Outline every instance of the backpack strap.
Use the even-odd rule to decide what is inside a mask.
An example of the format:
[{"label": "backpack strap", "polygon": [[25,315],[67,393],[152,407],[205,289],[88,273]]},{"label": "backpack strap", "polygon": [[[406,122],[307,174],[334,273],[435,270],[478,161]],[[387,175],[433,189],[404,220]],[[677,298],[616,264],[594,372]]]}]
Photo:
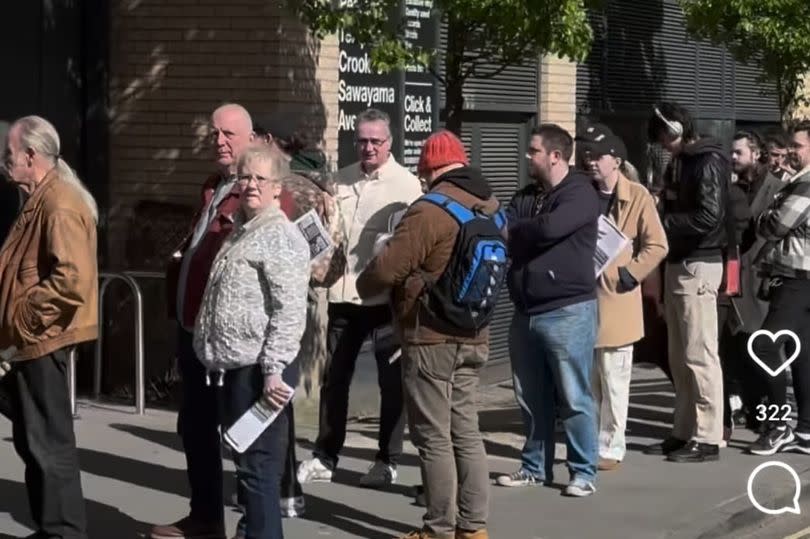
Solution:
[{"label": "backpack strap", "polygon": [[[471,210],[448,196],[443,194],[434,192],[423,195],[420,199],[432,203],[441,207],[446,211],[458,222],[460,226],[473,219],[475,215]],[[507,223],[506,215],[504,209],[500,209],[495,213],[491,217],[499,230],[503,229]]]},{"label": "backpack strap", "polygon": [[454,218],[458,223],[460,227],[475,217],[473,212],[461,204],[446,195],[439,193],[429,193],[422,196],[419,200],[424,200],[432,203],[442,208]]},{"label": "backpack strap", "polygon": [[495,223],[499,230],[501,230],[506,226],[507,222],[505,211],[503,209],[499,209],[492,217]]}]

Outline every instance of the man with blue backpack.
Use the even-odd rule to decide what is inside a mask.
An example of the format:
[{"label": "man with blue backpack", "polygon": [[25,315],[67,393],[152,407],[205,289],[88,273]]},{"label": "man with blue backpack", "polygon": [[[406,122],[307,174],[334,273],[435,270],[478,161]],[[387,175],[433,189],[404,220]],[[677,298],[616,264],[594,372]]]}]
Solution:
[{"label": "man with blue backpack", "polygon": [[565,429],[570,480],[563,494],[578,497],[593,495],[598,461],[597,416],[591,389],[591,373],[597,326],[597,283],[594,259],[600,211],[599,198],[590,178],[569,168],[573,150],[573,139],[567,131],[554,124],[545,124],[533,129],[527,154],[530,174],[536,182],[514,195],[507,210],[510,258],[509,289],[516,308],[510,332],[510,353],[516,399],[521,408],[527,438],[521,454],[521,467],[514,473],[496,478],[499,485],[510,487],[551,484],[555,450],[555,416],[559,416]]},{"label": "man with blue backpack", "polygon": [[488,326],[505,280],[507,268],[504,216],[490,186],[477,169],[471,168],[461,140],[448,131],[438,131],[425,141],[417,169],[430,190],[411,205],[389,240],[360,276],[356,286],[361,297],[374,296],[390,289],[395,323],[403,348],[402,360],[403,388],[412,441],[419,453],[427,506],[422,529],[405,536],[410,539],[487,539],[489,475],[486,454],[478,425],[476,397],[480,371],[487,359],[489,350]]}]

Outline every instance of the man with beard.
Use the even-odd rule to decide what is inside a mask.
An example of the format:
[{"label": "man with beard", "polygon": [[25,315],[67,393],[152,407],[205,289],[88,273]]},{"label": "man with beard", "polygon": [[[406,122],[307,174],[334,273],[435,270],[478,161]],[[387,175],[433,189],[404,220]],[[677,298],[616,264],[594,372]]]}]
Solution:
[{"label": "man with beard", "polygon": [[[749,427],[755,427],[755,408],[762,398],[762,391],[757,387],[755,367],[748,359],[746,347],[751,333],[760,329],[766,315],[768,304],[756,297],[761,281],[754,264],[766,243],[763,239],[756,237],[753,220],[766,210],[784,183],[770,171],[764,157],[762,140],[756,133],[741,131],[734,135],[732,151],[732,166],[738,180],[730,188],[731,207],[741,248],[741,276],[742,296],[732,298],[720,298],[718,302],[720,341],[719,348],[724,375],[724,388],[725,400],[724,425],[727,436],[732,425],[732,410],[739,410],[740,419],[746,418]],[[742,398],[742,404],[738,402],[737,394]]]},{"label": "man with beard", "polygon": [[527,154],[530,171],[537,183],[518,192],[511,201],[508,210],[509,251],[513,262],[508,279],[510,292],[516,308],[510,332],[510,350],[516,399],[522,410],[527,439],[523,448],[520,469],[496,479],[499,485],[511,488],[553,482],[555,399],[559,404],[568,445],[567,460],[571,479],[564,493],[569,496],[582,497],[594,494],[598,453],[596,411],[590,383],[597,324],[596,281],[594,263],[599,213],[599,199],[589,177],[569,169],[574,139],[558,125],[546,124],[533,129]]}]

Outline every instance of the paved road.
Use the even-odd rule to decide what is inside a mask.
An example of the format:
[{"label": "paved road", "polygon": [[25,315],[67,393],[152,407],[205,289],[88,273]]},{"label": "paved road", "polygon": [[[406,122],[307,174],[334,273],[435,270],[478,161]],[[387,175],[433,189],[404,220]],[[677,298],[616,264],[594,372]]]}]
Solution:
[{"label": "paved road", "polygon": [[[629,429],[630,452],[624,465],[617,471],[600,475],[597,495],[586,499],[571,499],[560,496],[560,486],[523,489],[492,488],[490,535],[496,539],[633,539],[721,537],[783,538],[810,525],[801,514],[764,519],[752,508],[745,493],[748,474],[765,459],[741,454],[741,449],[753,436],[744,432],[736,433],[730,448],[723,450],[720,462],[705,464],[673,464],[637,452],[639,447],[667,433],[673,397],[668,382],[656,371],[635,369]],[[137,538],[153,521],[169,521],[185,513],[187,505],[184,461],[174,429],[175,416],[172,412],[150,410],[145,417],[132,416],[128,409],[82,404],[77,433],[93,539]],[[317,537],[387,539],[415,528],[424,510],[411,504],[411,486],[420,481],[414,449],[409,444],[400,471],[400,483],[384,492],[364,490],[354,486],[375,452],[374,420],[354,420],[335,483],[307,486],[307,517],[284,521],[287,539],[312,539]],[[485,435],[491,476],[515,470],[521,442],[519,417],[508,386],[492,386],[482,389],[481,425]],[[30,532],[21,467],[10,442],[10,424],[0,418],[0,539],[25,536]],[[763,473],[755,491],[766,505],[790,496],[790,477],[769,472]],[[787,453],[777,458],[793,466],[805,482],[810,482],[810,457]],[[306,440],[314,439],[314,429],[305,425],[299,429],[301,458],[308,456]],[[229,529],[233,530],[238,515],[230,509],[227,514]],[[557,481],[564,481],[568,476],[562,464],[557,464]],[[233,466],[227,462],[227,485],[233,487]],[[803,514],[810,512],[810,502],[801,499]],[[558,457],[564,456],[564,445],[558,443]]]}]

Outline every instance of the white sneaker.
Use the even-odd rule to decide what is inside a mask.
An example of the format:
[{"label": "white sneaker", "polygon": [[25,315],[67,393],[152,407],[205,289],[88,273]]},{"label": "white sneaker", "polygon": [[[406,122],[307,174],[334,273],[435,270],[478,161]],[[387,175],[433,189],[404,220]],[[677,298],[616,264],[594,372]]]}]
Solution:
[{"label": "white sneaker", "polygon": [[359,481],[359,486],[367,488],[382,488],[391,484],[396,483],[397,477],[397,472],[394,467],[381,461],[377,461],[371,465],[367,473],[362,476]]},{"label": "white sneaker", "polygon": [[571,497],[586,497],[595,493],[596,489],[593,483],[579,479],[575,479],[567,486],[564,492],[565,495]]},{"label": "white sneaker", "polygon": [[301,462],[297,471],[297,478],[299,482],[303,484],[315,482],[331,482],[332,480],[333,472],[329,469],[317,458],[312,458],[312,459]]},{"label": "white sneaker", "polygon": [[281,514],[282,518],[298,518],[303,516],[305,512],[305,502],[303,496],[295,496],[297,497],[285,498],[281,498]]}]

